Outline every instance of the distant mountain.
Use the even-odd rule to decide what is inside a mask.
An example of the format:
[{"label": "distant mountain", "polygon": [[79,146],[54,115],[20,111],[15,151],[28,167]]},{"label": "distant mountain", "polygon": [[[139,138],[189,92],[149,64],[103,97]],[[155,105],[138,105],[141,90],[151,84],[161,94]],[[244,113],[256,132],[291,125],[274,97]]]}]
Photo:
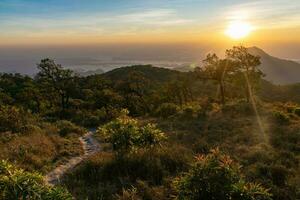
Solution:
[{"label": "distant mountain", "polygon": [[74,72],[81,76],[86,77],[91,75],[102,74],[104,73],[104,70],[103,69],[89,70],[88,71],[80,69],[73,70],[76,71]]},{"label": "distant mountain", "polygon": [[105,72],[104,76],[110,79],[115,81],[118,80],[118,81],[127,80],[131,73],[138,73],[142,75],[149,80],[153,82],[161,83],[173,80],[182,74],[182,72],[177,71],[165,68],[155,67],[151,65],[138,65],[134,66],[131,66],[118,68],[111,71]]},{"label": "distant mountain", "polygon": [[189,72],[194,71],[195,67],[196,66],[188,65],[183,65],[185,66],[175,67],[171,69],[182,72]]},{"label": "distant mountain", "polygon": [[272,56],[268,54],[261,49],[257,47],[250,47],[248,49],[251,54],[256,55],[261,57],[261,63],[260,68],[266,75],[265,79],[275,84],[281,84],[279,85],[296,83],[300,82],[300,63],[294,61],[282,59],[275,57]]}]

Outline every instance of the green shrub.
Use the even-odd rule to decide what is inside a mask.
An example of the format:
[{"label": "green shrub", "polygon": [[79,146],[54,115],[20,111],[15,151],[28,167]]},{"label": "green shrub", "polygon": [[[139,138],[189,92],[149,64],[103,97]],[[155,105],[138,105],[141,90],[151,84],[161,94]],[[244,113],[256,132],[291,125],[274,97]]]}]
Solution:
[{"label": "green shrub", "polygon": [[183,107],[182,112],[182,117],[186,119],[191,119],[195,117],[200,114],[200,115],[202,114],[202,110],[200,105],[196,104],[189,104],[191,105],[187,105]]},{"label": "green shrub", "polygon": [[73,134],[77,134],[81,135],[85,132],[84,129],[76,125],[69,121],[65,120],[60,120],[62,121],[57,121],[56,124],[59,129],[59,134],[62,136],[67,136],[67,135],[72,133]]},{"label": "green shrub", "polygon": [[281,112],[277,111],[274,111],[273,114],[273,116],[277,123],[281,124],[281,125],[289,123],[289,117],[285,114]]},{"label": "green shrub", "polygon": [[240,171],[240,166],[237,164],[227,156],[223,154],[218,150],[212,150],[211,153],[205,156],[201,155],[197,157],[196,162],[192,166],[190,170],[176,181],[175,180],[175,185],[178,191],[178,199],[187,200],[196,200],[200,199],[213,200],[225,200],[229,199],[238,200],[253,200],[257,199],[262,200],[271,200],[270,195],[267,190],[263,188],[258,184],[246,183],[242,178]]},{"label": "green shrub", "polygon": [[249,103],[245,101],[237,101],[239,102],[235,102],[228,104],[224,105],[222,108],[222,110],[224,113],[239,114],[249,115],[254,114],[253,110],[253,106]]},{"label": "green shrub", "polygon": [[72,122],[80,125],[86,127],[94,127],[99,126],[100,122],[99,117],[94,114],[91,112],[83,110],[76,110],[78,111],[74,112],[74,116],[72,118]]},{"label": "green shrub", "polygon": [[23,171],[22,169],[18,169],[13,166],[5,161],[0,161],[0,194],[1,199],[12,200],[22,199],[43,200],[71,200],[72,196],[64,189],[62,188],[46,186],[44,183],[43,177],[37,173],[31,173]]},{"label": "green shrub", "polygon": [[144,199],[140,196],[138,194],[137,188],[133,187],[130,189],[126,189],[128,190],[124,189],[122,190],[122,194],[120,195],[116,195],[115,199],[118,200],[142,200]]},{"label": "green shrub", "polygon": [[156,125],[152,124],[148,124],[140,128],[139,129],[139,134],[138,138],[137,145],[141,147],[152,147],[156,145],[162,143],[160,142],[166,139],[166,137],[163,132],[156,127]]},{"label": "green shrub", "polygon": [[118,200],[161,200],[165,200],[169,199],[168,196],[169,191],[165,191],[169,188],[158,187],[156,186],[150,186],[147,182],[143,181],[137,181],[137,184],[127,189],[125,188],[123,188],[121,194],[115,196],[115,199]]},{"label": "green shrub", "polygon": [[282,186],[286,185],[287,178],[288,174],[288,168],[287,170],[284,166],[280,165],[269,164],[269,165],[261,163],[257,163],[254,167],[254,168],[251,175],[253,179],[259,179],[263,182],[271,184],[270,183],[270,182],[274,185],[278,186]]},{"label": "green shrub", "polygon": [[142,127],[139,126],[137,120],[131,118],[127,116],[122,116],[113,121],[112,121],[101,127],[97,131],[98,135],[106,142],[112,144],[113,150],[119,153],[123,154],[129,152],[135,148],[144,147],[151,147],[161,143],[161,141],[165,139],[164,133],[163,133],[152,124],[148,124]]},{"label": "green shrub", "polygon": [[134,147],[136,142],[138,139],[138,125],[136,120],[128,117],[122,117],[110,122],[103,126],[98,129],[97,132],[101,137],[104,141],[112,144],[113,150],[121,152],[125,152],[129,151]]},{"label": "green shrub", "polygon": [[165,103],[161,104],[157,109],[155,113],[157,115],[155,116],[166,118],[173,115],[177,114],[179,110],[179,108],[176,104],[172,103]]},{"label": "green shrub", "polygon": [[[127,154],[123,157],[117,157],[111,153],[106,153],[102,152],[94,155],[77,167],[76,169],[66,176],[65,183],[71,192],[78,194],[77,198],[80,199],[96,199],[101,196],[105,199],[110,199],[113,195],[121,192],[123,187],[128,192],[132,194],[129,188],[133,186],[137,188],[138,195],[144,197],[145,193],[139,183],[142,181],[148,183],[152,187],[161,187],[165,180],[181,171],[186,171],[192,158],[192,153],[187,149],[180,146],[171,146],[173,147],[168,147],[149,149],[137,149],[137,150]],[[163,198],[155,198],[159,200]]]},{"label": "green shrub", "polygon": [[300,116],[300,107],[298,107],[294,109],[294,113],[299,116]]},{"label": "green shrub", "polygon": [[23,131],[25,126],[26,126],[29,115],[23,110],[19,108],[12,106],[0,106],[0,131],[5,132],[3,131],[21,132]]},{"label": "green shrub", "polygon": [[210,145],[203,139],[198,139],[193,145],[193,151],[198,154],[205,154],[209,153],[210,147]]}]

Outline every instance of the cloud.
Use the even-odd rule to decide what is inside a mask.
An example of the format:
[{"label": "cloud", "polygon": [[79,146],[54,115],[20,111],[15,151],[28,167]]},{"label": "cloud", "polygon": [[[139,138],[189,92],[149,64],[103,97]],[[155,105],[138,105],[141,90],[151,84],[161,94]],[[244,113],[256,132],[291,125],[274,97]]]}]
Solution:
[{"label": "cloud", "polygon": [[258,1],[253,1],[246,3],[238,4],[230,7],[225,14],[228,21],[241,20],[246,20],[251,21],[261,27],[266,28],[276,28],[291,27],[300,25],[300,5],[299,0],[291,0],[287,1],[277,0],[262,0]]},{"label": "cloud", "polygon": [[[51,32],[58,34],[66,33],[67,34],[96,34],[100,35],[105,33],[110,34],[121,34],[125,35],[126,33],[131,34],[135,31],[137,33],[141,31],[146,32],[153,32],[153,29],[161,29],[160,32],[166,27],[177,27],[182,25],[186,26],[193,21],[189,19],[180,18],[175,10],[169,9],[153,9],[151,10],[145,10],[136,12],[121,14],[97,14],[95,13],[87,15],[87,14],[79,16],[67,16],[54,18],[46,17],[42,17],[38,18],[34,17],[18,17],[0,16],[0,23],[1,27],[6,27],[0,33],[5,34],[13,34],[18,35],[25,34],[40,35]],[[122,31],[122,33],[118,32]]]},{"label": "cloud", "polygon": [[159,9],[155,10],[148,10],[148,11],[132,13],[118,16],[117,18],[126,23],[144,24],[162,26],[166,26],[179,25],[186,24],[192,22],[192,20],[188,19],[179,18],[176,11],[171,9]]}]

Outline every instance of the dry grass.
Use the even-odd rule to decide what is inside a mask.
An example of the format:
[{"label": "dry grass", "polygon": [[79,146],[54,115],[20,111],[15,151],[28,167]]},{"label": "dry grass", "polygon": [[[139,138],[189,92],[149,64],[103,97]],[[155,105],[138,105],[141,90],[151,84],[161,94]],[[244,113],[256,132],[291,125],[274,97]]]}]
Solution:
[{"label": "dry grass", "polygon": [[47,125],[47,131],[42,130],[39,128],[34,128],[28,133],[20,134],[16,134],[7,132],[5,133],[1,133],[0,140],[0,150],[1,152],[0,159],[4,159],[16,164],[18,166],[30,171],[37,170],[43,173],[48,171],[57,165],[63,162],[70,157],[79,155],[83,153],[81,145],[77,135],[73,135],[71,134],[65,137],[61,137],[58,133],[56,128],[48,124]]}]

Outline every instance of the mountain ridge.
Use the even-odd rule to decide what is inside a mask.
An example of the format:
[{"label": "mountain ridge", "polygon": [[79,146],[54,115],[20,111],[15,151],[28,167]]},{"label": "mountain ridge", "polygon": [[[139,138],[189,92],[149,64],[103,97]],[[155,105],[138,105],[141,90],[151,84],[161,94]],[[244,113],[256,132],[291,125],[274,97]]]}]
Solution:
[{"label": "mountain ridge", "polygon": [[261,60],[261,64],[259,67],[262,72],[266,74],[266,75],[265,79],[275,84],[283,85],[287,84],[291,84],[300,82],[300,63],[290,60],[275,57],[267,53],[263,50],[255,46],[247,48],[252,55],[260,56]]}]

